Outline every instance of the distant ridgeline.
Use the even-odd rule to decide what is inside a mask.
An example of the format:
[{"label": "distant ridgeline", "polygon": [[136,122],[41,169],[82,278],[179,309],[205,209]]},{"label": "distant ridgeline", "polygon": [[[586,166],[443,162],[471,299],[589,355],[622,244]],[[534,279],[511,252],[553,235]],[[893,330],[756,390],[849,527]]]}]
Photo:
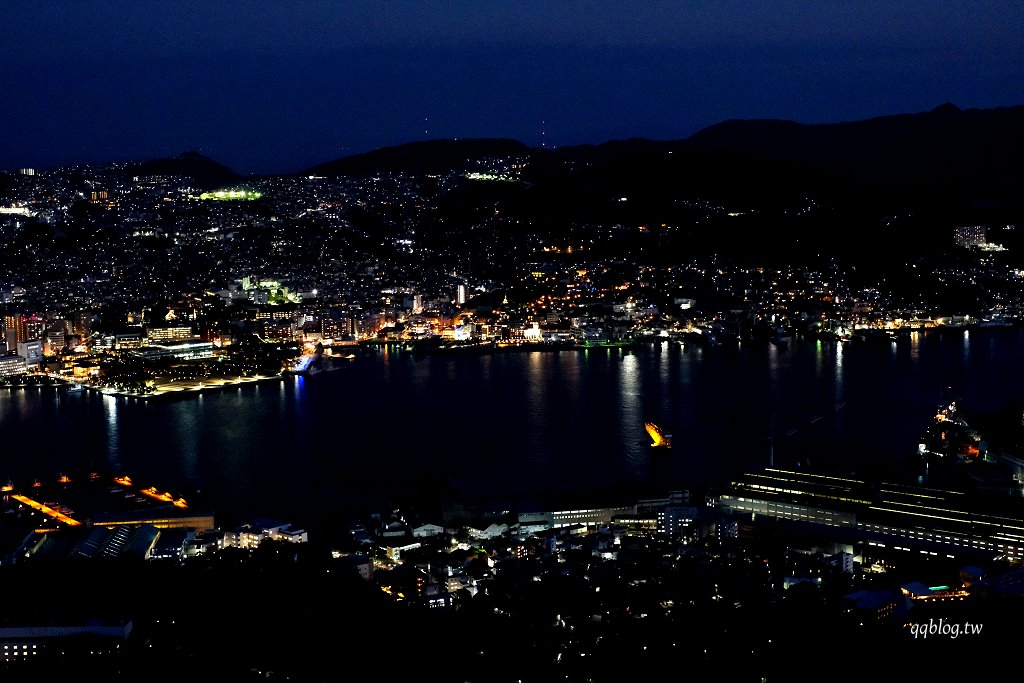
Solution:
[{"label": "distant ridgeline", "polygon": [[963,110],[946,103],[929,112],[879,117],[860,121],[826,124],[804,124],[781,120],[731,120],[711,126],[684,140],[664,141],[633,139],[559,148],[530,148],[516,141],[503,139],[439,140],[411,143],[346,157],[314,166],[305,173],[315,175],[362,175],[385,171],[434,172],[459,169],[471,158],[529,156],[524,181],[554,185],[569,192],[567,203],[581,193],[592,198],[648,196],[677,197],[680,193],[732,201],[764,202],[780,196],[827,196],[836,199],[864,201],[867,196],[887,200],[916,199],[971,204],[983,200],[1020,205],[1019,187],[1024,175],[1019,159],[1024,151],[1024,106]]},{"label": "distant ridgeline", "polygon": [[224,165],[197,152],[186,152],[177,156],[133,163],[126,167],[126,174],[138,176],[174,176],[191,178],[196,187],[204,189],[217,189],[232,185],[242,179],[241,175]]},{"label": "distant ridgeline", "polygon": [[[1024,219],[1024,106],[962,110],[947,103],[930,111],[833,124],[804,124],[779,120],[732,120],[716,124],[682,140],[630,139],[558,148],[532,148],[515,140],[496,138],[419,141],[339,158],[287,176],[292,181],[399,174],[422,181],[431,210],[415,217],[418,248],[424,256],[446,253],[457,243],[467,260],[494,262],[494,253],[513,254],[526,231],[554,248],[586,246],[586,258],[635,258],[654,265],[678,263],[679,259],[727,253],[733,258],[795,262],[828,254],[856,260],[857,267],[879,268],[921,258],[922,247],[951,246],[956,226],[990,226],[989,241],[1012,249],[1024,247],[1024,231],[1011,230]],[[188,178],[195,197],[212,203],[269,199],[278,186],[274,177],[247,178],[195,151],[178,156],[126,165],[128,176]],[[349,207],[342,218],[355,228],[339,239],[371,253],[391,238],[380,233],[394,218],[388,208]],[[83,202],[74,210],[99,215],[101,204]],[[18,185],[15,178],[0,173],[0,187]],[[303,217],[312,230],[322,216],[315,212]]]}]

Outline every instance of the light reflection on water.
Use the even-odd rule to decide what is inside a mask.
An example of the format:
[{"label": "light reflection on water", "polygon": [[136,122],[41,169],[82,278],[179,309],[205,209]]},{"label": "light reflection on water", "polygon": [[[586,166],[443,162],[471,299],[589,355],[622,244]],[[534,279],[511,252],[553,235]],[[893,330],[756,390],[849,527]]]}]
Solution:
[{"label": "light reflection on water", "polygon": [[[620,486],[662,488],[715,482],[741,469],[766,464],[773,412],[782,437],[776,442],[775,461],[779,467],[801,462],[848,471],[883,470],[903,462],[914,450],[919,432],[941,398],[953,392],[978,410],[997,410],[1018,395],[1013,378],[1024,372],[1024,338],[1018,329],[956,335],[910,334],[894,354],[888,344],[791,341],[784,345],[744,343],[741,347],[688,348],[663,343],[633,350],[522,352],[483,356],[415,358],[395,349],[366,353],[341,370],[178,400],[142,402],[83,392],[64,396],[53,390],[0,389],[0,479],[43,476],[102,463],[128,474],[158,478],[162,486],[198,487],[216,497],[220,507],[276,516],[335,514],[344,501],[404,492],[424,492],[452,479],[469,491],[514,498],[541,492],[604,490]],[[642,425],[652,419],[673,436],[673,448],[655,455]]]},{"label": "light reflection on water", "polygon": [[106,425],[106,461],[108,466],[117,473],[122,467],[120,455],[120,422],[118,412],[118,398],[110,395],[102,395],[101,399]]}]

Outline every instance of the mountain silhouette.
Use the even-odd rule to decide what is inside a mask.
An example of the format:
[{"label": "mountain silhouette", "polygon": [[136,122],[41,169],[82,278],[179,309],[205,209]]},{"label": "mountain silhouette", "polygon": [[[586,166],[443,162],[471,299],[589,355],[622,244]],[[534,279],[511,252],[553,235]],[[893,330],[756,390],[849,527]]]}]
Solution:
[{"label": "mountain silhouette", "polygon": [[1022,176],[1020,160],[1024,147],[1024,106],[963,110],[948,102],[928,112],[880,117],[859,121],[828,124],[805,124],[776,120],[731,120],[706,128],[684,141],[688,148],[717,152],[741,153],[811,169],[848,184],[856,192],[901,192],[937,198],[952,195],[962,198],[1016,201]]},{"label": "mountain silhouette", "polygon": [[465,168],[468,161],[495,157],[526,156],[530,149],[523,143],[509,139],[485,139],[465,139],[420,141],[384,148],[323,163],[309,169],[303,174],[326,176],[350,175],[355,176],[385,172],[439,173]]},{"label": "mountain silhouette", "polygon": [[583,202],[632,193],[652,197],[702,196],[742,203],[785,202],[796,196],[818,196],[841,202],[864,200],[901,203],[937,202],[965,207],[978,202],[1019,206],[1024,148],[1024,106],[964,110],[949,102],[926,112],[878,117],[864,120],[822,124],[805,124],[784,120],[729,120],[710,126],[683,140],[656,141],[638,138],[556,148],[530,148],[515,140],[501,139],[433,140],[384,148],[327,162],[309,169],[308,173],[320,175],[364,175],[389,171],[436,173],[465,169],[469,160],[505,156],[529,156],[526,180],[562,194],[566,202]]},{"label": "mountain silhouette", "polygon": [[226,166],[196,151],[188,151],[176,156],[128,164],[127,173],[141,176],[148,175],[184,176],[190,178],[198,188],[210,189],[238,182],[242,176]]}]

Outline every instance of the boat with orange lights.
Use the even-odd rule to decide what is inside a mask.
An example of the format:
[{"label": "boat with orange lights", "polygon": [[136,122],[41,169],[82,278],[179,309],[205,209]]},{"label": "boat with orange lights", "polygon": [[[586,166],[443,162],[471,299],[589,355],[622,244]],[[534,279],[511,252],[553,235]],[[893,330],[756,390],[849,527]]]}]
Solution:
[{"label": "boat with orange lights", "polygon": [[652,440],[651,447],[654,448],[658,447],[671,448],[672,440],[671,434],[667,434],[658,426],[651,422],[645,422],[645,429]]}]

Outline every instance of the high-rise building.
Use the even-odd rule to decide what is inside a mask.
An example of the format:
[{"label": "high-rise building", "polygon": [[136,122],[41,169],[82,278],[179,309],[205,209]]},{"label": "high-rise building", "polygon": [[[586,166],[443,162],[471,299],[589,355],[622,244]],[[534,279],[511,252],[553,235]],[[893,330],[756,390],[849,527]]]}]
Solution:
[{"label": "high-rise building", "polygon": [[31,340],[38,340],[42,338],[46,323],[42,316],[34,314],[30,316],[16,314],[4,316],[5,341],[8,349],[12,349],[19,343]]},{"label": "high-rise building", "polygon": [[34,314],[27,317],[23,317],[23,321],[25,334],[25,340],[39,340],[44,336],[44,332],[46,328],[46,320],[41,316]]},{"label": "high-rise building", "polygon": [[73,332],[76,334],[80,335],[84,338],[90,335],[92,331],[92,313],[88,311],[82,311],[75,314]]},{"label": "high-rise building", "polygon": [[457,288],[456,298],[456,302],[460,305],[465,304],[467,300],[467,289],[465,284],[459,284]]},{"label": "high-rise building", "polygon": [[30,315],[4,315],[3,324],[7,337],[7,345],[11,346],[11,339],[15,343],[37,339],[41,339],[46,328],[46,322],[42,315],[34,313]]},{"label": "high-rise building", "polygon": [[21,322],[22,316],[18,315],[6,315],[4,318],[4,327],[5,337],[8,348],[13,348],[18,341],[24,341],[24,328]]},{"label": "high-rise building", "polygon": [[4,344],[5,350],[13,350],[15,342],[14,340],[16,333],[11,331],[11,327],[13,316],[4,316],[3,321],[3,333],[2,340]]},{"label": "high-rise building", "polygon": [[64,325],[55,325],[47,329],[43,338],[44,346],[44,352],[48,355],[55,355],[65,347],[66,337],[66,333]]}]

